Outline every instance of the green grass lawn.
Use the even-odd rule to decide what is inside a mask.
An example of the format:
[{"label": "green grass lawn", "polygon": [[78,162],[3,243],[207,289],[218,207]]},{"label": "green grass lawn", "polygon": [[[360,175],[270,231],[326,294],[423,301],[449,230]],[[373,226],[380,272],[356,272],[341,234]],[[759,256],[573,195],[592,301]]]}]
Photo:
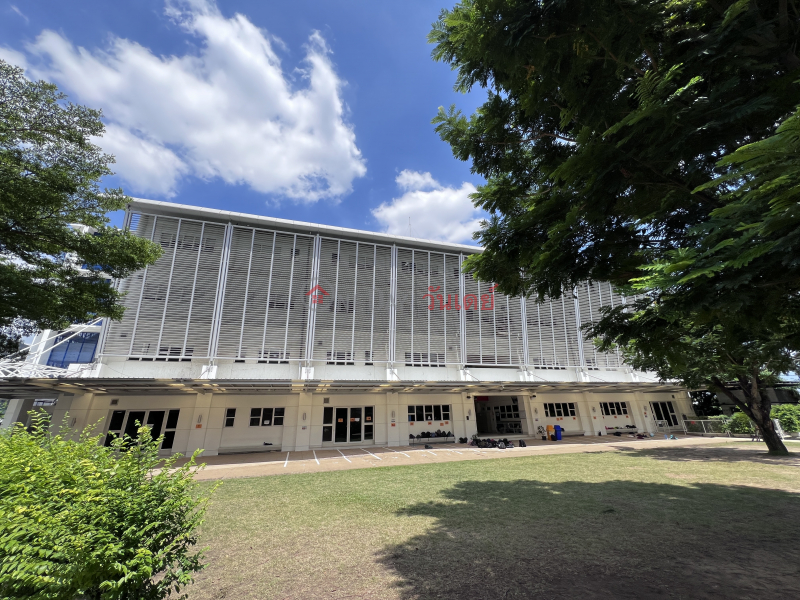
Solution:
[{"label": "green grass lawn", "polygon": [[782,459],[767,458],[761,450],[721,446],[525,457],[229,480],[214,495],[202,536],[210,564],[190,590],[190,599],[251,599],[372,598],[378,599],[645,598],[731,598],[800,597],[800,461],[796,455]]}]

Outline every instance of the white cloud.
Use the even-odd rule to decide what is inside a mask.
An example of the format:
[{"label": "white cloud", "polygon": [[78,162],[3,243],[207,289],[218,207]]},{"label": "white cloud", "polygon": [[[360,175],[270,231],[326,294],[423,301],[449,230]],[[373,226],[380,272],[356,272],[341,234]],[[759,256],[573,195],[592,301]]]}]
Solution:
[{"label": "white cloud", "polygon": [[12,4],[10,6],[11,10],[19,16],[24,20],[26,24],[29,24],[29,18],[16,6]]},{"label": "white cloud", "polygon": [[352,190],[352,181],[367,172],[351,126],[345,121],[345,108],[339,94],[343,83],[334,70],[326,43],[318,32],[312,33],[305,48],[304,69],[294,72],[303,86],[293,90],[292,76],[284,72],[273,46],[283,45],[240,13],[226,19],[211,0],[167,0],[165,14],[186,32],[201,41],[199,51],[178,56],[159,56],[134,41],[113,37],[105,50],[77,48],[61,34],[45,29],[27,49],[31,75],[53,81],[70,94],[71,100],[102,108],[109,130],[99,145],[117,156],[116,171],[134,192],[169,197],[175,193],[181,178],[190,175],[205,179],[220,178],[229,184],[244,184],[257,191],[307,202],[338,198]]},{"label": "white cloud", "polygon": [[372,211],[373,216],[378,220],[386,233],[453,242],[469,243],[472,237],[472,233],[480,228],[480,222],[485,216],[484,212],[475,208],[469,196],[476,191],[475,186],[467,182],[462,183],[461,187],[457,188],[443,186],[434,179],[430,173],[403,170],[396,179],[396,183],[404,192],[401,196],[381,205]]}]

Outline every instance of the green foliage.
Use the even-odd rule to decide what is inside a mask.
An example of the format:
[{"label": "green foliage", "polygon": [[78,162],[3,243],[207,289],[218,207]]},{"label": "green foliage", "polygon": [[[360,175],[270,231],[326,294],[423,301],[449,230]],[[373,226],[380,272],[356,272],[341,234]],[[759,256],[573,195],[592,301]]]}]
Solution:
[{"label": "green foliage", "polygon": [[692,400],[695,415],[708,417],[722,415],[716,393],[704,390],[690,392],[690,396]]},{"label": "green foliage", "polygon": [[151,440],[149,427],[141,427],[138,440],[115,440],[111,448],[99,445],[100,437],[84,431],[76,441],[66,428],[56,435],[49,435],[47,417],[35,414],[31,434],[18,424],[13,431],[0,434],[0,597],[69,600],[80,598],[109,600],[160,599],[178,592],[192,581],[193,573],[203,568],[203,551],[193,551],[209,497],[198,495],[193,478],[197,452],[185,466],[176,467],[177,456],[164,460],[158,457],[159,440]]},{"label": "green foliage", "polygon": [[786,432],[796,432],[800,431],[800,405],[784,404],[773,407],[771,414],[771,418],[779,420],[782,429]]},{"label": "green foliage", "polygon": [[[450,11],[443,11],[430,34],[435,59],[449,63],[458,74],[456,88],[465,91],[477,84],[488,89],[488,99],[471,117],[441,108],[432,123],[458,159],[471,161],[473,171],[488,179],[472,199],[492,215],[476,236],[486,250],[464,264],[482,280],[496,282],[503,293],[557,297],[582,281],[609,281],[637,303],[610,311],[588,331],[604,348],[621,347],[633,367],[656,371],[662,377],[727,395],[760,426],[771,451],[786,452],[769,421],[770,401],[759,389],[800,365],[800,195],[800,98],[799,15],[794,4],[781,0],[464,0]],[[731,385],[744,392],[744,401],[732,398]]]},{"label": "green foliage", "polygon": [[[0,342],[0,349],[6,353],[14,350],[20,336],[44,328],[63,329],[68,323],[86,321],[97,315],[120,319],[124,310],[109,279],[124,277],[155,261],[161,254],[160,246],[108,225],[107,213],[124,208],[127,200],[120,189],[101,190],[98,181],[111,173],[109,166],[114,159],[88,140],[104,133],[100,111],[65,103],[65,97],[50,83],[28,81],[20,69],[0,60],[0,337],[12,342]],[[73,228],[71,224],[87,226]]]},{"label": "green foliage", "polygon": [[434,120],[438,134],[450,144],[457,159],[472,161],[472,171],[488,178],[473,199],[493,215],[476,237],[487,250],[467,264],[483,279],[496,281],[503,292],[558,296],[564,288],[585,280],[604,280],[623,285],[638,275],[638,270],[684,244],[688,229],[707,219],[710,212],[720,206],[720,192],[702,187],[729,173],[731,167],[717,162],[745,145],[768,138],[797,105],[798,23],[793,17],[784,28],[779,0],[744,4],[723,0],[556,0],[532,2],[525,0],[465,0],[441,15],[429,37],[435,59],[449,63],[458,74],[456,89],[467,90],[477,84],[489,89],[489,98],[472,117],[442,109]]},{"label": "green foliage", "polygon": [[737,412],[724,422],[722,427],[724,432],[734,434],[752,434],[756,431],[753,423],[749,417],[743,413]]}]

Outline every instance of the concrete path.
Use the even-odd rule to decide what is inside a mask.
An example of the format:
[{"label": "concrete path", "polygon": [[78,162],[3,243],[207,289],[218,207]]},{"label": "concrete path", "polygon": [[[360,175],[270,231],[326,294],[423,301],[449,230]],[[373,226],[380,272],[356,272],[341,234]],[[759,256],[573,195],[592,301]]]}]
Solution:
[{"label": "concrete path", "polygon": [[740,441],[724,437],[695,437],[680,436],[676,441],[654,438],[643,440],[610,436],[568,438],[559,442],[546,442],[539,440],[526,440],[528,447],[502,450],[496,449],[480,449],[463,444],[430,444],[434,447],[428,450],[418,446],[387,447],[375,446],[318,449],[306,451],[235,454],[200,458],[207,466],[197,474],[196,480],[212,480],[285,474],[306,473],[389,466],[421,464],[467,460],[476,460],[585,452],[598,452],[637,449],[646,449],[695,446]]}]

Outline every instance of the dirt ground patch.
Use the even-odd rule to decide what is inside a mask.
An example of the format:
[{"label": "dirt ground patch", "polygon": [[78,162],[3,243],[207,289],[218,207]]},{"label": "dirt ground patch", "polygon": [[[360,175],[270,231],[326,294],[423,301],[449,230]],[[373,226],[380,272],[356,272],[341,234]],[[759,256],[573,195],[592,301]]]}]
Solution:
[{"label": "dirt ground patch", "polygon": [[[210,565],[190,591],[190,599],[260,599],[359,598],[380,600],[558,598],[651,598],[752,599],[770,596],[800,597],[800,465],[797,455],[774,459],[755,446],[705,446],[657,448],[627,447],[616,452],[576,453],[488,460],[451,461],[376,469],[360,469],[226,481],[213,499],[201,542],[210,546]],[[758,520],[747,518],[747,510],[757,511]]]}]

